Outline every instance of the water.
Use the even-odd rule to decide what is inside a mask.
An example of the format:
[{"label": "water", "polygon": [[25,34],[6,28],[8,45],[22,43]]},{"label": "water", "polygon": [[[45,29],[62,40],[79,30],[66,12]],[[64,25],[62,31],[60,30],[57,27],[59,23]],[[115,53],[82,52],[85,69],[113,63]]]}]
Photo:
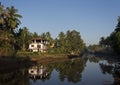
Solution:
[{"label": "water", "polygon": [[92,57],[90,58],[82,58],[74,59],[62,62],[58,62],[49,64],[41,64],[27,68],[20,69],[13,71],[9,72],[4,72],[0,73],[0,85],[110,85],[114,83],[115,81],[115,75],[113,71],[114,70],[115,62],[110,60],[101,59],[101,58]]}]

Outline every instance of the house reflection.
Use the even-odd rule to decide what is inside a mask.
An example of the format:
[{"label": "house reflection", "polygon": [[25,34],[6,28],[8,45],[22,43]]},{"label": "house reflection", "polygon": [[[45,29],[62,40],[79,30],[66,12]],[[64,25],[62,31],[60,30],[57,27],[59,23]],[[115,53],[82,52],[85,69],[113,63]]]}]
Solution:
[{"label": "house reflection", "polygon": [[48,70],[46,69],[48,68],[42,65],[38,66],[34,66],[29,69],[28,68],[29,77],[32,79],[47,79],[47,78],[49,74]]}]

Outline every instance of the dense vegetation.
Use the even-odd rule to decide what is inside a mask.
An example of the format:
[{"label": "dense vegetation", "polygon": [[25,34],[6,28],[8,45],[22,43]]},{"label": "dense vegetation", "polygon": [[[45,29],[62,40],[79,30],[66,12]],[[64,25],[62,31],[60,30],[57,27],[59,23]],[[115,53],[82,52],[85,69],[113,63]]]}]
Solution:
[{"label": "dense vegetation", "polygon": [[59,33],[58,38],[59,39],[55,39],[55,48],[57,52],[63,53],[67,53],[71,52],[77,54],[75,53],[79,53],[82,52],[85,47],[85,45],[82,39],[81,38],[80,33],[74,30],[70,31],[67,31],[65,35],[63,32],[61,32]]},{"label": "dense vegetation", "polygon": [[6,7],[6,8],[2,5],[0,5],[0,54],[7,55],[7,54],[11,55],[11,53],[14,54],[14,51],[17,49],[16,46],[17,48],[16,44],[17,40],[16,42],[17,34],[15,31],[16,27],[17,29],[20,23],[21,23],[19,19],[23,17],[22,16],[16,13],[19,11],[12,6],[10,7]]},{"label": "dense vegetation", "polygon": [[60,32],[58,35],[58,38],[54,39],[51,36],[50,32],[42,33],[40,36],[37,32],[31,33],[27,27],[19,28],[20,23],[21,25],[20,18],[22,18],[22,17],[19,13],[18,15],[18,10],[14,8],[14,6],[9,7],[5,7],[5,6],[0,4],[0,55],[3,56],[13,56],[18,52],[16,51],[20,51],[24,52],[28,51],[28,47],[30,42],[32,38],[40,38],[38,37],[45,39],[49,41],[49,46],[48,44],[49,50],[48,48],[48,53],[72,53],[70,52],[76,53],[80,53],[84,50],[85,46],[85,45],[82,39],[81,38],[80,33],[75,30],[68,30],[65,34],[64,32]]},{"label": "dense vegetation", "polygon": [[120,15],[118,18],[118,22],[116,28],[115,29],[107,38],[101,37],[100,44],[100,45],[104,46],[108,46],[113,48],[116,53],[120,54]]},{"label": "dense vegetation", "polygon": [[[14,56],[18,51],[21,52],[25,52],[29,51],[28,49],[29,43],[30,43],[32,38],[42,38],[47,40],[48,42],[49,40],[48,49],[47,53],[58,53],[62,54],[71,53],[80,54],[84,51],[85,47],[85,43],[84,43],[82,38],[81,37],[80,32],[79,32],[75,30],[69,30],[66,32],[60,32],[57,37],[55,39],[51,37],[51,33],[50,32],[46,32],[41,34],[39,34],[35,32],[33,33],[29,31],[29,28],[25,27],[19,28],[19,27],[21,23],[20,19],[23,17],[19,14],[18,15],[18,10],[13,6],[9,7],[5,7],[5,6],[0,4],[0,55],[3,56]],[[112,47],[116,53],[120,54],[120,17],[118,17],[118,21],[117,25],[115,29],[110,35],[111,36],[105,37],[107,38],[101,37],[100,43],[99,41],[100,45],[100,46],[105,47]],[[98,50],[100,48],[96,48],[97,45],[96,45],[92,47],[94,47]],[[94,50],[96,49],[92,48],[89,45],[89,47]]]}]

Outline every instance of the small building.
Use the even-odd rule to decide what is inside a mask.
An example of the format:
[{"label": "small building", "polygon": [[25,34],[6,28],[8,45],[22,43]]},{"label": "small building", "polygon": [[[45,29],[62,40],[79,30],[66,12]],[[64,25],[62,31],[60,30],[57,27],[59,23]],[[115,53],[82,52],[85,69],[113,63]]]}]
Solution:
[{"label": "small building", "polygon": [[40,38],[33,38],[31,41],[30,45],[29,43],[29,50],[33,52],[46,52],[47,50],[48,41],[44,39]]}]

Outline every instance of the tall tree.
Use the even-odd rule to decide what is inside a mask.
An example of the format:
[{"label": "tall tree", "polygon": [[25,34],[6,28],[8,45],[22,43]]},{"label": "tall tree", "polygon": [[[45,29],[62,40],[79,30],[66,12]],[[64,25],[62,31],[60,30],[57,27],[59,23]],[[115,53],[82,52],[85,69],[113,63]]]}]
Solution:
[{"label": "tall tree", "polygon": [[41,38],[46,39],[47,37],[46,38],[46,33],[42,33],[40,36]]},{"label": "tall tree", "polygon": [[59,50],[61,53],[65,53],[65,36],[64,32],[60,32],[59,36],[58,34],[59,40],[59,42],[58,43],[60,47],[59,46]]},{"label": "tall tree", "polygon": [[46,38],[49,42],[53,43],[54,41],[52,37],[51,36],[50,32],[46,32]]},{"label": "tall tree", "polygon": [[38,38],[40,36],[35,32],[34,32],[32,37],[34,38]]},{"label": "tall tree", "polygon": [[9,49],[8,52],[10,50],[14,50],[14,47],[16,46],[14,46],[16,42],[15,36],[16,34],[14,30],[14,29],[18,28],[19,24],[20,24],[20,20],[19,19],[23,17],[19,14],[17,14],[18,10],[14,8],[14,6],[9,7],[5,7],[2,5],[0,5],[0,27],[1,35],[3,36],[0,36],[1,40],[2,46],[7,46],[3,48],[6,49],[4,50]]},{"label": "tall tree", "polygon": [[110,37],[109,35],[106,39],[99,41],[103,43],[104,41],[104,44],[110,45],[114,50],[116,53],[120,54],[120,15],[118,18],[118,22],[116,27],[114,31],[110,34]]},{"label": "tall tree", "polygon": [[18,38],[20,39],[18,39],[19,43],[18,41],[20,47],[22,51],[24,51],[28,49],[29,43],[32,37],[32,36],[27,27],[23,27],[20,31],[20,34]]},{"label": "tall tree", "polygon": [[5,14],[4,10],[5,10],[3,5],[0,4],[0,29],[3,29],[5,21],[5,20],[4,17],[5,19]]},{"label": "tall tree", "polygon": [[116,33],[114,39],[114,41],[113,45],[112,45],[115,51],[120,54],[120,31]]},{"label": "tall tree", "polygon": [[62,53],[71,53],[72,52],[77,53],[81,53],[83,50],[85,46],[85,45],[82,39],[81,38],[80,33],[75,30],[69,31],[69,29],[66,33],[65,35],[63,32],[60,32],[59,37],[60,38],[56,41],[58,41],[59,49]]},{"label": "tall tree", "polygon": [[120,30],[120,16],[118,16],[118,22],[116,27],[115,32],[119,32]]},{"label": "tall tree", "polygon": [[85,46],[82,39],[81,38],[80,33],[75,30],[73,30],[67,33],[67,36],[66,41],[67,39],[70,45],[69,50],[74,52],[78,52],[77,53],[82,51],[83,50]]},{"label": "tall tree", "polygon": [[8,15],[6,23],[6,27],[7,26],[9,30],[13,32],[13,30],[19,26],[20,24],[21,23],[19,19],[23,17],[19,14],[17,14],[18,10],[13,7],[15,6],[10,6],[12,7],[8,7],[7,6],[6,11]]},{"label": "tall tree", "polygon": [[114,29],[114,33],[113,31],[110,36],[111,40],[110,41],[112,42],[111,45],[115,52],[119,54],[120,54],[120,16],[118,17],[118,21],[115,31]]}]

